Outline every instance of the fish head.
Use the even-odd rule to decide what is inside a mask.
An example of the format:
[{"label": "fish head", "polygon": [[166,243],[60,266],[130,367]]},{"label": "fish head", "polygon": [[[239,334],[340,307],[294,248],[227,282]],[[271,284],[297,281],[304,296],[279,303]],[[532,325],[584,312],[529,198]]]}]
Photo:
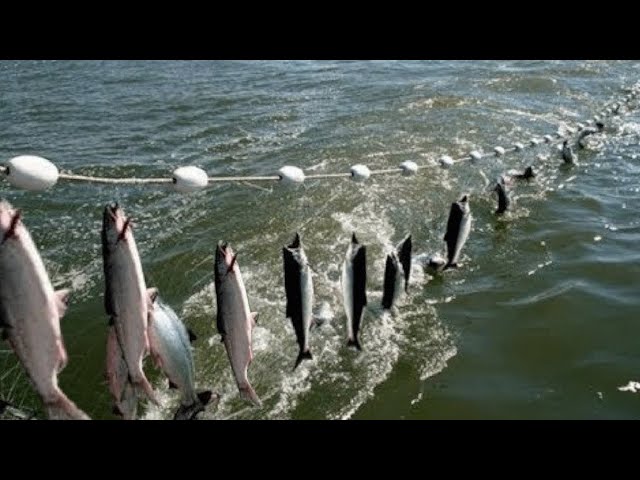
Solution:
[{"label": "fish head", "polygon": [[223,276],[238,269],[236,261],[237,256],[227,242],[219,242],[216,249],[215,264],[216,273]]},{"label": "fish head", "polygon": [[126,217],[123,209],[116,203],[113,205],[109,204],[105,207],[103,215],[103,233],[104,239],[109,246],[115,246],[119,240],[125,240],[131,236],[131,222],[130,218]]},{"label": "fish head", "polygon": [[19,209],[15,209],[9,202],[4,199],[0,199],[0,245],[5,243],[4,242],[8,239],[15,236],[19,229],[22,225],[21,220],[21,212]]}]

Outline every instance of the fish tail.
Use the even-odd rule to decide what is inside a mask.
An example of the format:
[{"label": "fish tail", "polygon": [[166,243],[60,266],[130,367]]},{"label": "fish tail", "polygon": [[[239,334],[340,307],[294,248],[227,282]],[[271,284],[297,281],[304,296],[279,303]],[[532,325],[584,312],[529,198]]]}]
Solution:
[{"label": "fish tail", "polygon": [[358,338],[353,337],[355,338],[349,338],[347,344],[348,347],[353,346],[359,351],[362,351],[362,348],[358,339]]},{"label": "fish tail", "polygon": [[90,417],[85,412],[80,409],[59,389],[57,395],[53,401],[47,402],[45,404],[45,410],[48,418],[52,420],[90,420]]},{"label": "fish tail", "polygon": [[242,398],[254,404],[255,406],[260,407],[262,406],[262,402],[251,385],[247,382],[239,386],[240,393]]},{"label": "fish tail", "polygon": [[211,400],[213,396],[213,392],[206,390],[208,391],[203,391],[197,394],[194,401],[191,405],[181,405],[176,412],[174,416],[174,420],[192,420],[196,419],[197,414],[203,411],[207,405]]},{"label": "fish tail", "polygon": [[160,407],[160,404],[150,383],[143,373],[137,381],[132,381],[134,388],[139,398],[146,398],[154,404]]},{"label": "fish tail", "polygon": [[300,351],[295,363],[294,370],[299,366],[302,361],[306,359],[310,360],[313,358],[311,353],[309,349],[305,350],[307,351]]}]

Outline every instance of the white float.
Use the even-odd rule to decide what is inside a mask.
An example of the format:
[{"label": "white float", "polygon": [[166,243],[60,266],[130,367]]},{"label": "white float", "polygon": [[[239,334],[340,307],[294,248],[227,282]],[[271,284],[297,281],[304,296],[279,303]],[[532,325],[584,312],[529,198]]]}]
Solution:
[{"label": "white float", "polygon": [[352,180],[359,182],[363,182],[369,178],[370,172],[369,168],[365,165],[361,164],[358,164],[351,167],[350,172],[351,170]]},{"label": "white float", "polygon": [[541,142],[541,140],[537,138],[533,138],[530,140],[530,144],[533,146],[536,146],[540,144]]},{"label": "white float", "polygon": [[544,135],[544,141],[547,143],[551,143],[553,141],[553,137],[552,136],[547,134],[548,135]]},{"label": "white float", "polygon": [[516,143],[515,142],[514,147],[516,150],[517,151],[521,151],[525,148],[523,144],[521,143]]},{"label": "white float", "polygon": [[478,161],[482,159],[482,154],[479,152],[475,150],[471,152],[470,152],[469,156],[472,161]]},{"label": "white float", "polygon": [[494,149],[496,156],[501,156],[505,154],[505,150],[504,148],[500,146],[496,146]]},{"label": "white float", "polygon": [[23,155],[12,158],[7,164],[5,173],[8,181],[11,185],[27,190],[34,191],[42,191],[52,186],[57,182],[59,175],[58,168],[51,162],[43,157],[28,155]]},{"label": "white float", "polygon": [[208,184],[208,174],[203,170],[194,166],[178,167],[173,173],[173,189],[181,193],[192,193],[204,189]]},{"label": "white float", "polygon": [[454,165],[454,161],[450,156],[444,155],[439,160],[441,167],[446,168],[448,168]]},{"label": "white float", "polygon": [[292,166],[284,166],[279,169],[278,173],[283,184],[299,184],[303,183],[305,179],[305,175],[302,169],[298,167]]},{"label": "white float", "polygon": [[403,162],[398,166],[402,169],[404,177],[405,176],[409,176],[414,175],[416,174],[418,170],[418,166],[415,162],[408,160]]}]

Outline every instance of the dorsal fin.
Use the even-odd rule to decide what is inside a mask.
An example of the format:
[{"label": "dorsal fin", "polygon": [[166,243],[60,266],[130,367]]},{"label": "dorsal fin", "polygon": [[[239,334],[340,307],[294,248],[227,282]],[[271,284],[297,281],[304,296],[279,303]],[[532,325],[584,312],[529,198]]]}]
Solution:
[{"label": "dorsal fin", "polygon": [[190,343],[192,343],[197,340],[197,336],[195,335],[191,329],[187,329],[187,331],[189,338]]}]

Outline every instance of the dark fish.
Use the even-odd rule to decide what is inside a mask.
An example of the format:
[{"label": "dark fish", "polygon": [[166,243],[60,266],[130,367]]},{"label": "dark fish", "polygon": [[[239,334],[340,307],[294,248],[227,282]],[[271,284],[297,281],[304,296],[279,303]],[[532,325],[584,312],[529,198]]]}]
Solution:
[{"label": "dark fish", "polygon": [[286,316],[291,319],[299,347],[299,353],[295,363],[294,370],[305,359],[312,359],[309,344],[309,332],[311,327],[313,316],[312,310],[314,293],[311,271],[298,232],[290,245],[283,247],[284,277],[287,302],[286,309]]},{"label": "dark fish", "polygon": [[352,236],[352,241],[347,251],[342,270],[341,281],[344,305],[346,313],[347,325],[348,346],[355,346],[358,350],[362,350],[359,339],[359,335],[362,319],[367,302],[366,291],[366,247],[359,244],[354,233]]}]

